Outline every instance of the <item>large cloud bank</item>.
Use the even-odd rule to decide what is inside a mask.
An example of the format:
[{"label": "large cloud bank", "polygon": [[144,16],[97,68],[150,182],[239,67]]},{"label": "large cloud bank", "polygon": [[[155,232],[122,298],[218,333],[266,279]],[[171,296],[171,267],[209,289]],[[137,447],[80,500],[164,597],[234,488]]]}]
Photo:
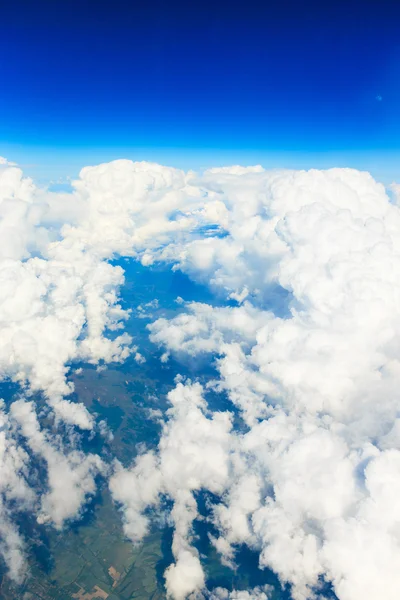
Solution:
[{"label": "large cloud bank", "polygon": [[[208,389],[195,382],[179,380],[169,396],[171,403],[157,450],[142,454],[128,470],[118,466],[109,484],[115,499],[123,508],[126,534],[137,543],[150,528],[148,507],[157,507],[165,496],[172,501],[174,563],[165,572],[167,591],[176,600],[205,593],[206,576],[193,534],[193,523],[199,516],[197,492],[212,491],[213,543],[225,563],[234,567],[237,548],[244,544],[259,553],[260,567],[272,568],[297,600],[322,597],[321,581],[330,581],[339,600],[362,600],[400,597],[400,432],[398,390],[400,378],[400,211],[381,186],[365,173],[342,169],[302,172],[266,172],[261,167],[212,169],[200,175],[151,164],[122,161],[83,169],[70,194],[53,194],[39,189],[14,166],[2,160],[0,172],[0,377],[21,382],[25,395],[10,405],[2,404],[0,439],[1,498],[0,515],[1,551],[15,578],[23,568],[23,546],[9,506],[33,510],[39,520],[59,526],[80,513],[85,499],[94,492],[96,474],[106,469],[99,457],[81,453],[74,434],[67,450],[56,429],[46,430],[29,395],[41,390],[59,427],[94,429],[94,419],[82,405],[69,401],[68,369],[74,361],[104,362],[121,361],[133,350],[130,338],[120,330],[126,315],[118,304],[118,291],[123,282],[123,270],[108,263],[116,255],[137,257],[145,266],[161,260],[211,287],[219,299],[219,307],[190,302],[176,318],[159,320],[150,325],[151,340],[160,346],[164,361],[170,355],[208,356],[215,364],[219,377],[207,386],[230,397],[233,412],[212,411],[207,404]],[[47,489],[40,495],[29,485],[33,455],[47,463]],[[269,598],[270,588],[231,593],[220,588],[209,593],[212,598]],[[243,424],[239,430],[234,427],[233,410],[241,416]]]},{"label": "large cloud bank", "polygon": [[136,541],[148,528],[147,506],[156,506],[165,495],[173,501],[171,519],[174,525],[173,553],[176,561],[165,571],[167,590],[176,600],[204,591],[205,574],[193,538],[193,522],[199,515],[195,493],[204,489],[214,493],[213,522],[218,532],[211,540],[225,562],[234,565],[236,549],[244,543],[259,553],[260,566],[272,568],[297,600],[323,597],[321,582],[330,581],[339,600],[360,600],[380,598],[397,599],[400,593],[400,516],[398,498],[400,487],[399,357],[400,307],[400,213],[383,188],[367,174],[345,169],[302,172],[265,172],[259,167],[208,170],[197,182],[205,202],[196,214],[211,225],[203,235],[172,242],[152,253],[153,258],[171,260],[192,277],[211,286],[217,294],[230,300],[232,305],[218,308],[192,302],[184,313],[170,320],[160,319],[150,326],[151,339],[167,353],[198,355],[208,353],[216,365],[220,379],[209,384],[228,395],[246,425],[235,432],[230,412],[212,412],[207,405],[207,391],[194,382],[179,382],[170,396],[171,406],[157,451],[142,455],[130,469],[118,472],[110,483],[114,495],[124,508],[126,533]]},{"label": "large cloud bank", "polygon": [[[18,579],[23,572],[23,543],[13,519],[16,510],[32,510],[39,520],[61,528],[65,521],[79,515],[85,499],[95,491],[94,477],[105,468],[99,457],[82,453],[79,449],[79,439],[73,429],[92,430],[95,426],[94,419],[82,404],[72,402],[68,397],[74,389],[67,376],[73,361],[101,362],[122,361],[134,350],[129,335],[118,332],[127,316],[118,304],[118,289],[124,280],[122,268],[111,265],[108,260],[118,254],[134,255],[148,241],[160,244],[165,230],[172,231],[181,226],[180,220],[170,221],[164,216],[163,203],[173,210],[167,194],[177,203],[185,180],[183,173],[155,165],[136,164],[126,161],[83,170],[72,194],[52,193],[40,189],[15,165],[0,159],[0,379],[21,383],[22,397],[13,404],[1,404],[0,459],[1,483],[0,520],[1,540],[0,549],[13,577]],[[42,427],[36,405],[30,398],[34,392],[42,392],[47,402],[55,427]],[[36,478],[35,457],[47,466],[47,478],[40,493],[29,484]],[[159,231],[160,241],[154,239],[153,233]],[[66,444],[65,431],[69,432],[70,443]],[[175,187],[178,196],[173,199]]]},{"label": "large cloud bank", "polygon": [[[60,528],[64,522],[79,515],[86,498],[95,492],[95,475],[108,471],[99,457],[81,453],[77,429],[92,431],[96,426],[94,419],[82,404],[71,401],[69,397],[73,390],[68,374],[74,362],[85,361],[95,364],[123,361],[135,348],[130,337],[121,331],[127,315],[118,303],[119,288],[124,282],[123,269],[108,262],[116,256],[140,257],[145,265],[151,263],[152,252],[166,245],[170,239],[183,239],[186,234],[191,235],[198,222],[190,213],[202,204],[200,189],[187,183],[191,176],[181,171],[147,163],[134,163],[125,160],[83,169],[71,193],[54,193],[38,188],[16,165],[0,158],[0,380],[11,380],[21,385],[21,398],[14,402],[1,404],[0,456],[1,486],[0,511],[1,553],[16,580],[24,573],[23,544],[13,517],[18,510],[31,510],[40,522],[48,522]],[[37,479],[37,459],[47,466],[47,476],[39,491],[29,483]],[[46,425],[32,397],[40,391],[48,404]]]}]

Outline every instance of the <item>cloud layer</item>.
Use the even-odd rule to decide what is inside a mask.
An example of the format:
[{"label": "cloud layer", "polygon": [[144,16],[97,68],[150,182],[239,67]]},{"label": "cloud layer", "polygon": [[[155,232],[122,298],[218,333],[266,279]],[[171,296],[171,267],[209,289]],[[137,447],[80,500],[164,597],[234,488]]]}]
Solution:
[{"label": "cloud layer", "polygon": [[[214,388],[227,393],[245,421],[247,430],[233,431],[229,413],[209,413],[205,395],[196,385],[180,383],[170,397],[172,407],[156,454],[151,457],[158,470],[158,492],[152,488],[152,503],[165,493],[174,501],[172,517],[175,524],[174,553],[176,562],[166,573],[167,590],[178,599],[188,592],[187,581],[183,591],[176,587],[174,576],[180,573],[182,547],[194,563],[198,558],[192,543],[192,523],[199,511],[193,500],[193,489],[209,490],[219,497],[213,509],[213,520],[219,534],[212,541],[226,562],[233,564],[237,546],[245,543],[259,552],[261,566],[272,568],[284,583],[290,583],[295,600],[321,597],[320,581],[329,580],[340,600],[354,600],[379,597],[384,584],[387,599],[399,597],[400,528],[396,498],[400,477],[399,405],[398,401],[400,301],[400,213],[382,187],[367,174],[345,169],[302,172],[269,172],[232,168],[207,171],[198,183],[205,199],[199,218],[212,221],[214,234],[171,243],[157,252],[158,258],[171,260],[196,280],[208,283],[220,296],[237,301],[238,306],[215,307],[189,303],[186,313],[173,319],[157,321],[150,326],[151,339],[167,353],[198,355],[209,353],[221,376]],[[136,464],[128,473],[117,474],[112,484],[116,499],[121,500],[118,483],[120,477],[130,478],[133,498],[137,484]],[[193,435],[193,421],[212,431],[212,440]],[[193,570],[192,592],[202,592],[203,581],[198,571]],[[127,532],[136,527],[137,513],[125,513]],[[212,476],[207,470],[207,447],[216,457]],[[172,466],[185,480],[173,483]],[[186,410],[180,410],[178,397],[185,397]],[[171,459],[171,438],[176,446]],[[192,448],[189,460],[184,449]],[[134,508],[141,514],[140,503]]]},{"label": "cloud layer", "polygon": [[[114,498],[123,508],[126,535],[138,543],[150,527],[148,507],[158,507],[165,496],[172,501],[174,563],[165,572],[168,595],[181,600],[192,594],[223,598],[268,598],[272,590],[259,588],[245,593],[205,589],[206,576],[193,532],[193,523],[199,516],[198,491],[212,492],[213,543],[225,563],[234,567],[236,551],[243,543],[259,553],[260,567],[271,567],[291,589],[294,600],[322,598],[321,581],[330,581],[339,600],[378,598],[397,599],[400,593],[400,516],[397,499],[400,486],[399,360],[400,304],[400,212],[396,204],[370,175],[347,169],[265,172],[261,167],[212,169],[199,175],[157,165],[122,160],[83,169],[70,194],[54,194],[38,189],[15,165],[0,162],[0,377],[20,382],[25,395],[11,404],[2,403],[0,441],[1,494],[0,511],[1,551],[14,577],[23,570],[23,545],[9,507],[33,510],[39,520],[58,527],[81,512],[84,501],[95,491],[95,474],[107,472],[99,457],[83,454],[73,440],[66,449],[56,428],[42,424],[31,393],[42,391],[56,424],[90,431],[96,423],[84,406],[69,400],[68,372],[74,361],[102,362],[123,361],[133,350],[129,336],[121,332],[126,315],[119,305],[118,296],[125,275],[108,261],[116,256],[130,256],[148,266],[161,261],[211,288],[218,299],[218,306],[189,302],[177,317],[151,323],[149,334],[164,356],[209,356],[219,376],[205,388],[196,382],[180,380],[169,394],[170,406],[157,449],[140,455],[130,469],[118,465],[109,483]],[[208,389],[228,395],[243,423],[235,429],[233,414],[208,408]],[[47,464],[47,488],[40,493],[30,485],[35,456]]]},{"label": "cloud layer", "polygon": [[[119,289],[124,281],[123,269],[110,263],[110,259],[119,256],[140,256],[146,264],[145,251],[159,248],[171,237],[191,228],[193,220],[179,213],[178,207],[183,204],[190,206],[198,201],[196,188],[186,194],[188,176],[180,171],[156,165],[121,160],[113,163],[83,169],[71,194],[49,192],[39,188],[13,163],[0,159],[0,380],[12,380],[20,384],[24,397],[11,404],[3,404],[3,461],[0,468],[4,472],[3,505],[1,524],[4,540],[0,548],[13,576],[19,577],[23,569],[23,544],[13,521],[11,509],[32,510],[40,522],[49,522],[58,527],[72,517],[79,515],[86,497],[94,493],[94,476],[105,468],[98,456],[86,456],[79,451],[79,439],[72,429],[91,430],[95,427],[94,418],[83,405],[69,400],[74,385],[67,378],[73,362],[84,361],[95,364],[123,361],[131,352],[141,361],[129,335],[120,331],[127,316],[118,303]],[[36,392],[42,392],[50,410],[47,415],[54,426],[43,430],[35,403],[29,399]],[[47,490],[38,494],[29,485],[38,458],[47,465],[46,481],[41,484]],[[69,432],[70,441],[66,444],[65,431]]]}]

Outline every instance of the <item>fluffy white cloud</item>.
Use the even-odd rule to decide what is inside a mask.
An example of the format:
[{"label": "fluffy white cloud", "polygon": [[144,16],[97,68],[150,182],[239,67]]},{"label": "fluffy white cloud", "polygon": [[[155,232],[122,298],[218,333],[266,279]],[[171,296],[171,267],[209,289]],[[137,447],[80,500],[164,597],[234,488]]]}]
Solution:
[{"label": "fluffy white cloud", "polygon": [[117,302],[117,288],[123,281],[122,270],[109,265],[84,246],[74,247],[62,236],[61,230],[65,225],[54,217],[59,205],[69,203],[68,195],[61,195],[57,204],[53,196],[37,189],[29,179],[24,178],[20,169],[3,161],[0,170],[0,377],[10,377],[22,384],[27,383],[32,391],[42,390],[60,417],[84,428],[92,428],[91,418],[83,406],[71,406],[63,397],[72,391],[71,385],[66,382],[68,364],[75,359],[84,359],[96,362],[100,360],[122,360],[127,354],[126,344],[130,341],[125,335],[111,341],[103,336],[105,329],[115,327],[124,315]]},{"label": "fluffy white cloud", "polygon": [[172,549],[176,562],[168,568],[165,574],[168,593],[178,600],[182,600],[192,593],[200,591],[204,585],[204,574],[196,548],[192,544],[192,525],[198,514],[197,503],[193,492],[206,488],[217,494],[222,493],[229,477],[229,467],[231,419],[229,413],[217,413],[208,418],[200,384],[186,384],[178,383],[176,388],[168,395],[172,406],[168,412],[170,419],[164,426],[158,454],[150,453],[140,456],[130,470],[119,468],[110,481],[110,488],[114,499],[124,507],[124,532],[134,541],[140,540],[148,530],[148,518],[142,514],[147,505],[157,506],[162,495],[167,495],[174,503],[170,516],[175,526]]},{"label": "fluffy white cloud", "polygon": [[[86,429],[93,428],[93,419],[84,406],[70,401],[67,397],[73,389],[66,379],[70,363],[75,360],[86,360],[93,363],[123,360],[129,354],[130,338],[125,334],[110,338],[105,335],[106,330],[117,330],[126,316],[118,304],[118,288],[124,281],[122,269],[106,262],[116,251],[132,249],[132,237],[138,230],[131,216],[146,208],[149,189],[162,188],[157,200],[162,203],[162,189],[174,186],[174,178],[184,177],[178,172],[156,166],[140,165],[132,169],[129,161],[84,170],[72,194],[55,194],[38,189],[17,166],[2,159],[0,163],[0,379],[10,378],[28,386],[28,391],[43,391],[58,420]],[[11,405],[10,413],[3,407],[2,446],[0,469],[2,475],[0,527],[3,539],[0,548],[14,578],[20,577],[23,567],[23,545],[8,508],[13,499],[28,503],[32,510],[38,511],[39,519],[61,527],[66,520],[78,515],[86,497],[94,492],[94,475],[104,468],[97,456],[84,456],[77,450],[68,451],[59,444],[52,433],[41,430],[33,404],[21,400]],[[47,463],[47,491],[37,499],[24,477],[33,466],[36,456]],[[30,456],[20,448],[18,441],[20,435],[25,439]],[[150,219],[142,218],[142,225],[152,234]]]},{"label": "fluffy white cloud", "polygon": [[86,497],[95,493],[95,484],[94,477],[100,472],[104,471],[104,466],[99,456],[90,454],[86,455],[77,450],[67,451],[63,447],[62,439],[55,436],[50,437],[40,426],[33,403],[21,399],[13,403],[10,408],[10,415],[16,423],[33,454],[44,460],[47,466],[47,492],[42,496],[40,510],[38,518],[40,522],[52,522],[59,530],[66,520],[76,517],[81,509]]},{"label": "fluffy white cloud", "polygon": [[12,434],[12,427],[5,408],[4,401],[0,401],[0,463],[1,467],[0,490],[0,551],[9,569],[10,575],[17,580],[21,578],[24,566],[24,559],[23,542],[18,530],[14,523],[9,508],[10,503],[14,503],[19,509],[31,509],[35,502],[35,495],[27,483],[26,478],[28,470],[29,456],[17,442]]},{"label": "fluffy white cloud", "polygon": [[[8,411],[4,401],[0,400],[0,470],[1,474],[0,493],[0,551],[9,569],[10,576],[17,581],[21,581],[25,573],[24,535],[15,524],[15,513],[21,511],[29,511],[35,515],[39,523],[48,522],[60,530],[66,521],[77,517],[82,510],[85,500],[95,493],[95,475],[105,472],[105,465],[97,455],[86,455],[76,449],[67,450],[63,438],[41,427],[33,403],[19,399],[11,404]],[[39,486],[31,484],[38,479],[37,463],[32,457],[40,459],[46,473],[46,481],[41,481]]]},{"label": "fluffy white cloud", "polygon": [[[236,546],[245,543],[260,552],[260,565],[272,568],[284,582],[291,583],[294,600],[307,600],[317,595],[321,578],[331,581],[339,600],[354,600],[380,597],[383,584],[387,599],[399,597],[400,531],[396,497],[400,483],[398,406],[400,306],[400,213],[381,186],[367,174],[345,169],[302,172],[271,172],[235,168],[209,171],[196,181],[204,196],[204,207],[196,210],[200,225],[211,222],[206,235],[177,240],[155,251],[158,258],[173,261],[193,278],[206,283],[226,298],[236,299],[241,306],[220,308],[191,304],[186,312],[171,320],[159,320],[150,326],[152,339],[167,353],[214,354],[220,378],[216,388],[227,392],[250,428],[242,434],[228,429],[213,439],[213,453],[222,452],[228,466],[204,481],[200,478],[202,488],[220,496],[214,507],[214,522],[219,532],[213,542],[227,563],[233,564]],[[191,416],[174,412],[165,426],[156,457],[163,479],[168,468],[163,456],[170,457],[169,428],[187,432],[186,438],[175,437],[174,466],[188,481],[199,478],[198,454],[206,447],[201,439],[189,459],[184,450],[190,444]],[[177,536],[182,527],[184,543],[190,543],[187,510],[174,520]],[[223,418],[221,413],[209,414],[203,404],[203,419]],[[180,484],[176,483],[165,492],[174,499]],[[195,507],[189,520],[197,517]],[[180,591],[170,590],[178,598]]]},{"label": "fluffy white cloud", "polygon": [[[345,169],[265,172],[261,167],[212,169],[200,175],[147,163],[123,161],[83,169],[70,194],[54,194],[38,189],[15,165],[0,161],[0,377],[18,381],[30,391],[42,390],[57,420],[86,429],[93,428],[93,418],[83,406],[70,401],[67,373],[74,360],[99,362],[121,361],[132,351],[130,338],[119,331],[126,316],[118,303],[118,291],[123,282],[123,270],[108,263],[115,255],[132,256],[149,266],[155,261],[170,262],[235,306],[215,307],[192,302],[176,319],[155,321],[150,328],[151,339],[162,347],[165,361],[170,353],[209,354],[219,370],[219,380],[209,385],[227,393],[248,427],[234,432],[230,413],[209,412],[204,391],[196,383],[179,384],[170,395],[171,405],[157,451],[140,456],[130,470],[119,466],[110,483],[113,496],[123,506],[126,534],[138,542],[149,529],[147,506],[157,507],[165,495],[172,500],[174,564],[166,571],[167,592],[179,600],[202,591],[206,577],[193,538],[193,521],[199,516],[195,493],[205,489],[217,496],[212,516],[218,533],[212,541],[226,563],[234,566],[236,546],[245,543],[260,553],[260,565],[273,568],[283,582],[291,583],[294,600],[307,600],[317,593],[321,577],[331,581],[339,600],[356,600],[380,596],[383,581],[387,600],[399,597],[400,528],[397,499],[400,476],[400,426],[398,407],[400,304],[400,212],[381,186],[365,173]],[[82,510],[84,500],[94,492],[94,476],[105,468],[96,456],[85,456],[72,448],[63,452],[54,434],[42,429],[32,402],[16,401],[9,410],[3,406],[4,432],[0,469],[4,472],[0,506],[1,550],[15,576],[22,570],[21,541],[8,508],[14,496],[17,505],[26,501],[43,521],[59,526]],[[47,463],[49,489],[37,498],[25,480],[35,454]],[[231,593],[229,598],[268,597],[268,589]],[[21,434],[31,457],[17,445]],[[63,478],[59,478],[55,465],[62,465]],[[74,491],[66,500],[65,484]]]},{"label": "fluffy white cloud", "polygon": [[[9,377],[28,384],[32,390],[43,390],[54,408],[60,412],[60,416],[73,422],[76,412],[58,401],[73,389],[66,382],[67,367],[73,360],[80,359],[95,363],[124,360],[129,352],[130,338],[125,334],[109,339],[106,330],[118,330],[127,316],[118,304],[118,291],[124,280],[122,268],[109,264],[108,260],[118,255],[138,257],[145,264],[151,264],[160,248],[166,247],[171,239],[184,241],[191,238],[204,220],[200,215],[204,203],[202,191],[192,183],[193,174],[154,164],[122,160],[83,169],[78,180],[73,183],[73,193],[51,193],[37,188],[29,178],[25,178],[19,168],[3,159],[0,165],[0,376]],[[85,419],[82,415],[75,423],[83,426]],[[86,413],[86,427],[90,417]]]},{"label": "fluffy white cloud", "polygon": [[[25,393],[42,392],[55,417],[55,425],[64,423],[88,430],[94,428],[94,419],[83,405],[67,398],[74,389],[67,376],[73,361],[87,361],[94,364],[122,361],[133,351],[138,364],[144,360],[125,332],[117,335],[127,315],[118,304],[118,291],[124,280],[123,269],[110,264],[109,259],[119,255],[142,256],[144,262],[152,260],[143,256],[148,248],[158,248],[172,235],[192,229],[192,219],[178,210],[191,195],[197,203],[200,194],[195,187],[191,192],[187,185],[188,176],[181,171],[155,165],[121,160],[113,163],[83,169],[70,194],[49,192],[36,187],[31,179],[24,177],[19,167],[1,158],[0,165],[0,379],[11,379],[21,384]],[[8,408],[4,407],[4,419],[9,423],[7,448],[0,462],[0,471],[10,471],[10,456],[16,456],[19,436],[24,438],[29,454],[22,454],[26,470],[32,469],[37,457],[47,464],[47,491],[35,500],[32,510],[38,510],[40,521],[53,523],[58,529],[67,520],[79,515],[85,498],[94,492],[94,476],[104,468],[98,456],[84,456],[78,451],[61,445],[54,431],[42,429],[33,403],[20,400]],[[7,508],[13,486],[18,487],[22,479],[8,480],[4,474],[5,484],[0,522],[4,540],[0,548],[10,567],[11,574],[16,578],[22,567],[22,545]]]}]

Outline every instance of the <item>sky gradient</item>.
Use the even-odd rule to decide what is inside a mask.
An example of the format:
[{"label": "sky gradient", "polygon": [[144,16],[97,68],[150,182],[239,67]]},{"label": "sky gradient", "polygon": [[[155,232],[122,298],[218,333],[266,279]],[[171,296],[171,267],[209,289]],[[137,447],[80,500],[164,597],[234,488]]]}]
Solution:
[{"label": "sky gradient", "polygon": [[75,175],[83,165],[123,157],[152,160],[185,168],[237,162],[275,167],[348,166],[368,169],[386,181],[396,177],[400,153],[400,47],[397,31],[400,9],[387,2],[230,2],[164,2],[140,3],[117,0],[111,2],[13,2],[2,6],[0,84],[0,153],[24,165],[24,170],[43,180]]}]

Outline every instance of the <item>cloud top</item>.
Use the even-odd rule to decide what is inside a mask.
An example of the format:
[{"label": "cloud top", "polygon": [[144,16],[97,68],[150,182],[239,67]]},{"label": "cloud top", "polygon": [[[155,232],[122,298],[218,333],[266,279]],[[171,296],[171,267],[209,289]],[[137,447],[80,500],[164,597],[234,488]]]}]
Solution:
[{"label": "cloud top", "polygon": [[[206,590],[206,576],[192,527],[200,515],[197,499],[200,491],[212,492],[213,543],[225,564],[234,567],[236,551],[243,543],[259,553],[260,567],[272,568],[290,588],[294,600],[322,598],[321,582],[330,581],[339,600],[379,598],[384,583],[387,600],[397,599],[400,592],[400,546],[398,496],[400,481],[400,431],[398,406],[400,306],[400,213],[396,201],[399,186],[393,185],[393,200],[369,174],[347,169],[269,172],[260,167],[213,168],[199,175],[157,165],[123,160],[83,169],[70,194],[47,192],[36,187],[15,165],[0,161],[0,378],[17,380],[24,388],[25,396],[1,408],[0,465],[4,475],[1,487],[0,526],[3,541],[0,549],[15,577],[23,570],[23,545],[8,506],[30,507],[40,520],[58,527],[81,512],[84,501],[94,493],[96,474],[107,472],[101,458],[62,446],[57,431],[46,429],[29,394],[41,390],[56,422],[87,431],[95,427],[95,420],[82,404],[71,402],[68,372],[75,360],[96,364],[124,360],[132,350],[130,337],[123,333],[124,312],[118,300],[125,273],[109,261],[116,256],[130,256],[148,266],[160,261],[209,286],[218,299],[218,306],[188,302],[178,316],[153,322],[148,331],[166,361],[169,355],[209,356],[219,376],[205,387],[194,381],[179,380],[169,395],[170,405],[157,448],[141,454],[129,469],[117,465],[109,484],[113,495],[122,508],[126,534],[138,543],[150,528],[149,507],[157,508],[164,497],[170,498],[174,561],[164,573],[169,596],[181,600],[193,594],[219,598],[269,598],[271,590],[263,587],[248,591]],[[244,425],[236,430],[232,413],[209,409],[208,389],[228,395]],[[47,465],[48,488],[40,495],[27,484],[36,455]]]},{"label": "cloud top", "polygon": [[[170,320],[162,319],[150,325],[151,339],[167,353],[198,355],[208,353],[215,361],[220,376],[216,389],[227,393],[249,428],[241,432],[231,429],[229,413],[211,413],[207,407],[205,391],[201,392],[191,384],[179,384],[170,398],[172,407],[154,460],[160,469],[158,495],[166,494],[174,501],[175,536],[185,539],[176,545],[175,563],[165,575],[170,595],[180,597],[169,574],[180,573],[180,547],[193,551],[191,523],[200,515],[191,495],[191,481],[218,496],[213,508],[213,522],[218,532],[212,541],[226,563],[234,564],[236,548],[244,543],[259,551],[260,565],[274,569],[283,583],[290,583],[294,600],[321,597],[321,580],[331,581],[338,599],[349,600],[379,597],[384,581],[390,599],[399,596],[398,562],[400,555],[395,492],[400,476],[396,466],[400,456],[397,391],[399,378],[400,214],[382,186],[368,174],[346,169],[298,172],[233,169],[212,169],[196,180],[205,202],[196,212],[197,227],[190,238],[175,240],[155,252],[158,260],[170,260],[196,280],[208,284],[220,297],[237,302],[237,307],[188,304],[186,312]],[[194,422],[225,423],[225,429],[213,428],[212,447],[217,471],[212,475],[197,462],[197,455],[206,461],[205,440],[191,435],[193,402],[197,412]],[[185,492],[170,476],[170,430],[186,432],[186,438],[174,433],[173,467],[185,475]],[[200,236],[195,232],[208,221],[215,234]],[[192,592],[200,592],[203,582],[197,574],[192,577]],[[186,411],[176,409],[180,396],[186,397]],[[135,466],[129,472],[132,488],[136,482]],[[189,498],[191,506],[182,510],[181,497]],[[115,474],[114,495],[120,497],[116,483],[121,474]],[[165,490],[161,481],[166,477],[172,487]],[[127,519],[127,531],[139,515]],[[189,460],[184,449],[192,448]],[[207,474],[204,484],[198,473]]]}]

